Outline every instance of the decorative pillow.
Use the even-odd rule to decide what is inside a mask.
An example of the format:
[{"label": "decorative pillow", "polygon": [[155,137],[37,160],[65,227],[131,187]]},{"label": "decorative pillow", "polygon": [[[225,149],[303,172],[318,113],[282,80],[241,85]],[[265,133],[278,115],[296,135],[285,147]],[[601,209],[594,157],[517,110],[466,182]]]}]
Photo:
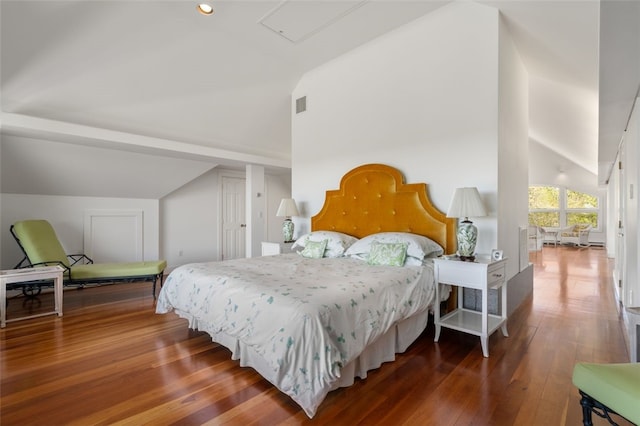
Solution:
[{"label": "decorative pillow", "polygon": [[369,253],[367,262],[372,265],[404,266],[408,244],[406,243],[382,243],[374,241],[371,246],[371,250]]},{"label": "decorative pillow", "polygon": [[443,248],[438,244],[432,240],[424,236],[410,233],[398,232],[384,232],[370,235],[359,240],[349,247],[345,253],[346,256],[361,258],[366,258],[371,250],[371,246],[374,241],[389,243],[407,243],[407,256],[415,258],[421,263],[424,258],[437,257],[444,253]]},{"label": "decorative pillow", "polygon": [[312,241],[307,241],[305,248],[300,253],[303,257],[312,258],[318,259],[324,257],[325,252],[327,245],[328,241],[326,239],[320,242]]},{"label": "decorative pillow", "polygon": [[292,249],[299,247],[305,248],[308,241],[320,242],[327,239],[327,247],[324,256],[327,257],[340,257],[344,254],[345,250],[358,240],[357,238],[343,233],[332,231],[315,231],[299,237],[292,246]]}]

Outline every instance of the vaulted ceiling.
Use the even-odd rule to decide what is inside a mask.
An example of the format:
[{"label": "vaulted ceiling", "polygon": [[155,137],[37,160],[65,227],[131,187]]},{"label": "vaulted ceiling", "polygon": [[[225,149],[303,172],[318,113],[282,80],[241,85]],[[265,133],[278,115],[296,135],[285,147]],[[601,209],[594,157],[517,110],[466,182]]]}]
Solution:
[{"label": "vaulted ceiling", "polygon": [[[378,36],[447,4],[448,1],[363,0],[215,1],[215,15],[205,17],[196,12],[195,1],[0,0],[2,141],[3,149],[2,192],[39,193],[45,189],[29,188],[20,173],[29,168],[28,150],[40,148],[39,140],[55,141],[50,150],[72,156],[78,145],[117,151],[114,156],[133,152],[166,169],[165,159],[172,159],[172,167],[184,181],[217,165],[261,164],[276,171],[290,168],[291,148],[290,119],[291,93],[302,74]],[[631,87],[638,85],[637,73],[622,82],[617,74],[604,85],[612,94],[607,102],[616,103],[603,127],[602,76],[599,65],[600,2],[589,0],[565,1],[478,1],[501,10],[531,77],[530,138],[595,174],[606,175],[620,140],[622,116],[630,111]],[[175,182],[152,191],[155,196],[175,189]],[[96,181],[109,170],[107,165],[93,169]],[[623,51],[634,46],[621,45],[613,35],[614,45],[607,48]],[[622,15],[640,16],[634,5]],[[19,154],[21,167],[6,167],[19,161],[14,156]]]}]

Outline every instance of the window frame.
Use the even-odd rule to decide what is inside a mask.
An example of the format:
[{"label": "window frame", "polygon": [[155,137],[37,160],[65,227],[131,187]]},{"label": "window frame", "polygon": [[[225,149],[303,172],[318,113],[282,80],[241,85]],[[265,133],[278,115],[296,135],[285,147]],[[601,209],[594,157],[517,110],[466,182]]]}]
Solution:
[{"label": "window frame", "polygon": [[[602,232],[602,212],[601,208],[602,204],[602,200],[600,196],[595,194],[561,186],[549,185],[529,185],[529,187],[546,187],[558,189],[558,208],[528,209],[528,213],[537,213],[542,212],[559,213],[559,229],[565,228],[569,226],[567,222],[567,214],[572,213],[596,213],[597,227],[593,227],[591,228],[593,232]],[[583,193],[593,197],[597,200],[598,208],[568,208],[568,191]]]},{"label": "window frame", "polygon": [[[562,228],[562,208],[561,210],[562,204],[562,188],[550,185],[529,185],[529,188],[534,187],[538,187],[553,188],[558,190],[558,208],[541,208],[531,209],[528,205],[528,213],[558,213],[558,228]],[[555,226],[552,227],[555,228]]]},{"label": "window frame", "polygon": [[[566,226],[570,226],[566,220],[568,214],[595,213],[596,215],[597,226],[591,228],[595,231],[601,228],[600,222],[601,222],[600,206],[601,202],[600,197],[589,193],[568,188],[564,188],[565,213],[565,220]],[[569,191],[577,193],[585,194],[592,197],[596,199],[597,204],[598,208],[572,208],[568,207],[569,201]]]}]

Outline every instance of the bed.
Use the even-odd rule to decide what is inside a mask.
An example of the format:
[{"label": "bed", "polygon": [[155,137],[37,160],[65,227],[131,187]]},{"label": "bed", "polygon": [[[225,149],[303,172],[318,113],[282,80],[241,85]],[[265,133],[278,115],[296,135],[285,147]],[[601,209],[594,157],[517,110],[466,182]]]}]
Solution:
[{"label": "bed", "polygon": [[319,213],[311,218],[311,233],[298,239],[299,253],[184,265],[171,272],[161,290],[156,307],[156,313],[174,312],[187,320],[189,327],[207,332],[213,340],[229,349],[242,366],[250,366],[284,393],[290,396],[311,419],[330,390],[352,385],[356,377],[366,378],[367,372],[395,359],[395,354],[404,352],[426,327],[430,309],[436,301],[432,266],[428,257],[455,252],[455,219],[449,219],[432,205],[428,197],[426,184],[405,184],[402,175],[397,169],[382,164],[370,164],[355,168],[343,176],[338,190],[327,191],[324,205]]}]

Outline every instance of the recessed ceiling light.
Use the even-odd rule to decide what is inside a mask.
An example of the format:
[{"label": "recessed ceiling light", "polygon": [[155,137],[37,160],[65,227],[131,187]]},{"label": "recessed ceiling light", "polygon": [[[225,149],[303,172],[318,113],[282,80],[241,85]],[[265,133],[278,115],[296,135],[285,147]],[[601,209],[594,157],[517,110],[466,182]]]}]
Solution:
[{"label": "recessed ceiling light", "polygon": [[213,8],[210,4],[206,3],[199,3],[197,7],[198,12],[199,12],[204,15],[211,15],[215,12]]}]

